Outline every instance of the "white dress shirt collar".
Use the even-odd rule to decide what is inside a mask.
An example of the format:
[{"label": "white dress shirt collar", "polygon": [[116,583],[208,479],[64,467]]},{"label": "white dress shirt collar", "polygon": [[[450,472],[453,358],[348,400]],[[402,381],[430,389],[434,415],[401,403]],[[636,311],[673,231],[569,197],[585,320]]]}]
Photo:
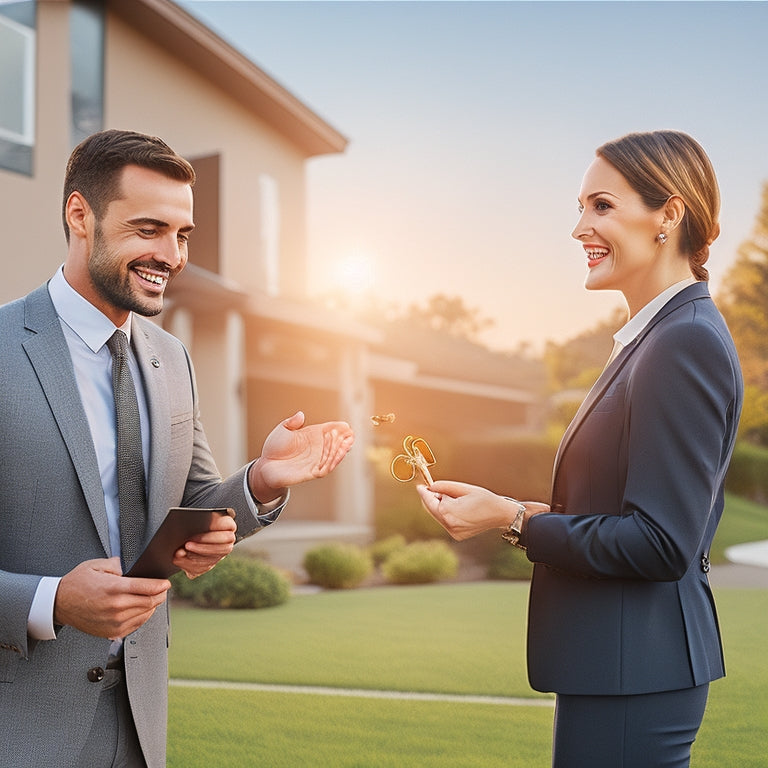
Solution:
[{"label": "white dress shirt collar", "polygon": [[678,293],[698,281],[692,276],[670,286],[648,303],[620,329],[613,336],[614,341],[623,348],[636,339],[660,309]]},{"label": "white dress shirt collar", "polygon": [[[98,352],[115,331],[116,327],[112,321],[73,288],[67,281],[63,274],[63,267],[59,267],[47,286],[55,309],[60,319],[76,333],[93,352]],[[118,327],[125,332],[130,344],[131,336],[131,330],[132,312],[123,325]]]}]

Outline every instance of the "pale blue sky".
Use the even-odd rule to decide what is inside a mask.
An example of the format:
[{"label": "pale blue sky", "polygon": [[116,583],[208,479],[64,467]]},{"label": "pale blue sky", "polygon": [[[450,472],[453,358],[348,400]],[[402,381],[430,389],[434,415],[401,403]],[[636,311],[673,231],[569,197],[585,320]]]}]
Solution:
[{"label": "pale blue sky", "polygon": [[186,0],[180,2],[351,140],[345,154],[314,159],[308,165],[310,288],[318,293],[339,280],[336,266],[352,252],[369,255],[378,292],[403,305],[438,292],[461,295],[498,324],[487,340],[496,347],[513,348],[521,341],[563,340],[607,315],[620,301],[616,294],[587,293],[582,286],[586,268],[581,248],[570,237],[581,178],[598,144],[629,131],[673,128],[690,132],[706,147],[718,173],[723,198],[721,238],[713,245],[710,263],[714,293],[738,246],[750,234],[768,172],[768,2],[358,2],[230,0]]}]

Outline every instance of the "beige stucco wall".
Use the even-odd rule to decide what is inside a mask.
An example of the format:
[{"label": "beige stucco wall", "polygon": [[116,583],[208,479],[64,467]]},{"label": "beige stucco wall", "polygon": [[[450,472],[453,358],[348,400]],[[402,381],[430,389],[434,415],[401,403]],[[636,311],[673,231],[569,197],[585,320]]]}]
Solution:
[{"label": "beige stucco wall", "polygon": [[[129,128],[162,136],[179,152],[190,157],[221,153],[221,273],[251,292],[264,289],[261,256],[259,175],[265,174],[275,180],[278,192],[280,219],[279,240],[280,292],[295,298],[306,294],[306,248],[305,157],[295,146],[251,112],[122,21],[110,13],[107,24],[105,78],[105,127]],[[0,304],[23,294],[46,280],[65,257],[66,249],[60,215],[62,181],[70,150],[70,105],[69,2],[46,2],[37,4],[36,140],[32,178],[0,169],[0,208],[3,218],[3,279],[0,283]]]},{"label": "beige stucco wall", "polygon": [[189,157],[221,153],[221,273],[249,291],[262,290],[263,284],[260,256],[260,209],[259,176],[266,173],[276,181],[279,192],[281,294],[303,297],[306,289],[306,223],[304,155],[278,133],[249,111],[164,50],[148,41],[118,18],[110,16],[108,26],[105,107],[105,121],[108,126],[133,129],[161,136],[179,152]]},{"label": "beige stucco wall", "polygon": [[2,279],[0,283],[0,304],[24,294],[49,278],[57,266],[65,260],[66,248],[61,219],[61,193],[64,168],[71,148],[69,142],[69,54],[68,3],[38,3],[37,32],[37,58],[36,145],[34,149],[34,175],[30,177],[0,169],[0,209],[2,217]]}]

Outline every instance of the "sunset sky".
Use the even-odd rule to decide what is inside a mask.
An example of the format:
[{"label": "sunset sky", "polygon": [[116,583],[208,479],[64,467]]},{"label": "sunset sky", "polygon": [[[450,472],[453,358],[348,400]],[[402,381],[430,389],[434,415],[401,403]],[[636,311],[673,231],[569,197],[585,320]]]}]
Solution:
[{"label": "sunset sky", "polygon": [[563,341],[608,315],[622,301],[617,293],[588,293],[583,287],[586,265],[582,250],[569,236],[577,218],[576,200],[582,176],[600,143],[629,131],[671,128],[688,131],[705,146],[718,172],[723,200],[721,237],[714,244],[709,264],[714,295],[741,242],[750,235],[768,170],[768,2],[401,2],[214,0],[184,0],[180,2],[350,140],[346,153],[310,160],[308,167],[310,291],[318,295],[345,281],[344,264],[363,287],[372,283],[378,296],[403,306],[439,292],[459,296],[497,324],[484,339],[495,348],[514,349],[522,342]]}]

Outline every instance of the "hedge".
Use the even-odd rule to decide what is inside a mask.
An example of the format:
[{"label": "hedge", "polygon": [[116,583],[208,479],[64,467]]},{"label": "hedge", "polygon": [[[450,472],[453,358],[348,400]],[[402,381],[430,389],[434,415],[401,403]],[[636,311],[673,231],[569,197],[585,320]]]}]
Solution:
[{"label": "hedge", "polygon": [[726,490],[734,494],[759,503],[768,503],[768,448],[754,445],[741,441],[736,444],[726,478]]},{"label": "hedge", "polygon": [[244,609],[256,609],[276,606],[285,603],[290,596],[291,586],[289,580],[273,567],[262,561],[237,555],[230,555],[222,560],[210,571],[193,580],[189,580],[184,573],[177,573],[171,578],[174,596],[184,599],[188,599],[200,607]]},{"label": "hedge", "polygon": [[320,545],[307,551],[304,557],[303,565],[311,583],[325,588],[334,589],[354,588],[364,581],[373,571],[373,563],[370,553],[355,545],[342,543],[330,543]]}]

